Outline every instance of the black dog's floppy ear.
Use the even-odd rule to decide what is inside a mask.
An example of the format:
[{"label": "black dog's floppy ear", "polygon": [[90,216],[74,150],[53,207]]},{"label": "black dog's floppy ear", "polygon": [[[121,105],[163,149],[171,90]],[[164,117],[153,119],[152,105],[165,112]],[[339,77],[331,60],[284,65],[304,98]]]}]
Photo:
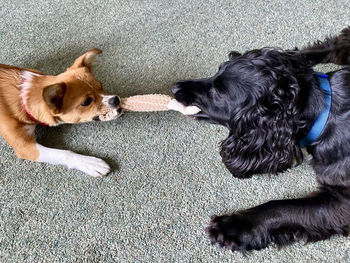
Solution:
[{"label": "black dog's floppy ear", "polygon": [[236,58],[237,57],[241,56],[241,53],[240,53],[236,51],[231,51],[228,56],[230,61],[231,60],[232,60]]},{"label": "black dog's floppy ear", "polygon": [[294,162],[301,163],[303,158],[299,144],[295,136],[299,128],[298,122],[299,120],[298,112],[296,108],[296,102],[298,95],[299,87],[295,78],[289,79],[283,77],[279,80],[266,82],[273,86],[266,85],[263,95],[255,102],[250,102],[250,98],[242,104],[246,104],[235,111],[231,119],[230,132],[228,138],[221,143],[221,156],[224,163],[231,173],[236,177],[245,178],[252,176],[253,174],[270,173],[274,174],[284,171],[292,166]]}]

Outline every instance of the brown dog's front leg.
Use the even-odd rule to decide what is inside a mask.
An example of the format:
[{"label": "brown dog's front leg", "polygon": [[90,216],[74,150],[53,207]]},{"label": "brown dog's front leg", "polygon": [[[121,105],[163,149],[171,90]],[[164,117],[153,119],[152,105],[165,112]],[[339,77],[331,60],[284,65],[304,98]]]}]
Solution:
[{"label": "brown dog's front leg", "polygon": [[37,143],[34,136],[34,131],[35,125],[22,125],[17,123],[13,123],[14,125],[1,128],[1,134],[5,139],[13,148],[16,154],[19,158],[58,165],[65,165],[69,168],[76,169],[95,177],[106,175],[110,170],[110,166],[101,159],[95,157],[82,155],[66,150],[62,150],[45,147]]}]

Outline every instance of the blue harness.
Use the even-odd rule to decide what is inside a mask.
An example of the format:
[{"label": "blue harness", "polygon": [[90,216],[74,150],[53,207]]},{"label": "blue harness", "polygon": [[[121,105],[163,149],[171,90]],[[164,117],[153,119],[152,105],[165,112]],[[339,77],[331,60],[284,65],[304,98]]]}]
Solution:
[{"label": "blue harness", "polygon": [[331,106],[331,93],[332,95],[330,84],[327,75],[320,73],[315,73],[319,82],[320,86],[324,93],[325,104],[325,108],[320,114],[313,125],[307,136],[300,141],[300,146],[305,147],[310,145],[318,139],[318,138],[321,134],[327,122]]}]

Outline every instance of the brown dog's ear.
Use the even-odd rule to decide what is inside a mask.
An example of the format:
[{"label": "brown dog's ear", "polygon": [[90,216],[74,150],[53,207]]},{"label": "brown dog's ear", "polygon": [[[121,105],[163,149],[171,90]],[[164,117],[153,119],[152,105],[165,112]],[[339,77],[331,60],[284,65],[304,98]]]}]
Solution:
[{"label": "brown dog's ear", "polygon": [[74,69],[82,67],[86,67],[91,71],[94,59],[97,55],[102,53],[102,51],[96,48],[92,48],[82,55],[76,59],[72,66],[67,69],[67,70]]},{"label": "brown dog's ear", "polygon": [[55,84],[44,88],[43,93],[43,97],[48,106],[52,109],[55,114],[59,113],[61,110],[63,103],[64,96],[66,91],[66,87],[65,83],[58,83],[60,84]]}]

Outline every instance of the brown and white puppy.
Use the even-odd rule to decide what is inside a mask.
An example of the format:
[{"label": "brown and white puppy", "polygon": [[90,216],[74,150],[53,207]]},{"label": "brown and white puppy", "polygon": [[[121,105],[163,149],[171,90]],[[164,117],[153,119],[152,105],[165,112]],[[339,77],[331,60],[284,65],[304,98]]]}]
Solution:
[{"label": "brown and white puppy", "polygon": [[32,69],[22,69],[17,67],[0,64],[0,134],[13,148],[19,158],[58,165],[64,165],[84,172],[92,176],[99,176],[106,175],[110,170],[108,164],[98,158],[78,154],[70,151],[48,148],[36,143],[34,132],[36,124],[54,126],[64,123],[72,124],[92,121],[105,120],[117,117],[122,113],[118,96],[106,96],[103,91],[101,83],[92,75],[92,63],[94,59],[101,51],[97,49],[91,49],[76,60],[66,71],[56,76],[47,75]]}]

